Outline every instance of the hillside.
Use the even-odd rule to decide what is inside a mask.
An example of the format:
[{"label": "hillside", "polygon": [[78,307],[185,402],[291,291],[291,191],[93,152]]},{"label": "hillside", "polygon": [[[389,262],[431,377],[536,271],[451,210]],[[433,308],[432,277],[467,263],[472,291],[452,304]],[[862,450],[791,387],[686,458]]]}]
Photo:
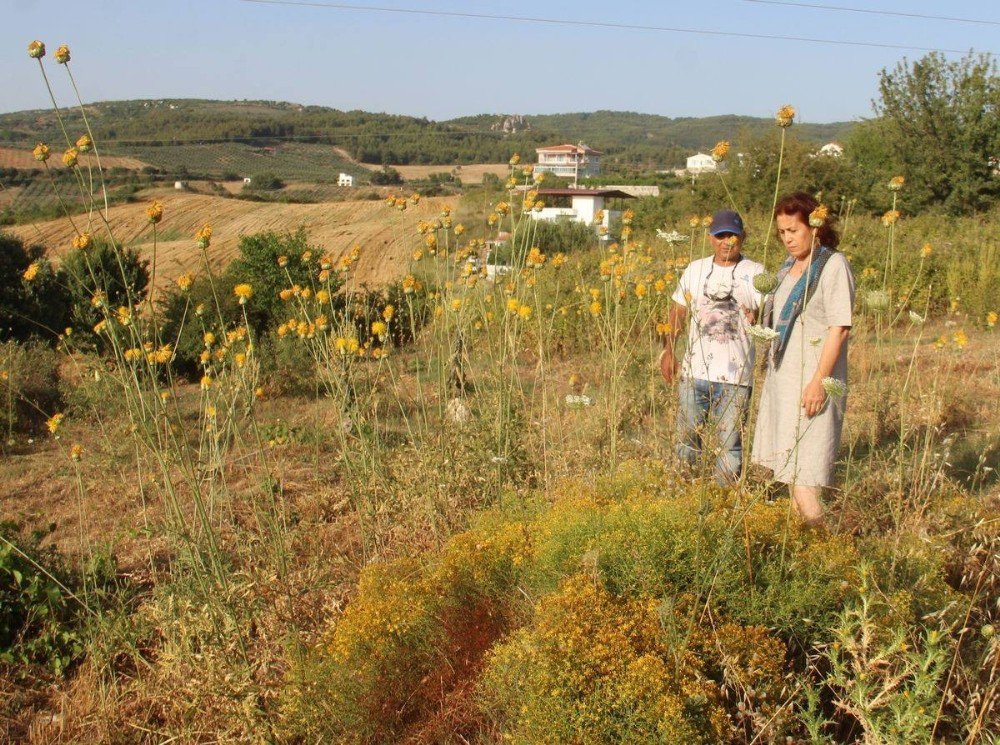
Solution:
[{"label": "hillside", "polygon": [[[311,204],[258,203],[164,189],[143,192],[141,201],[111,207],[110,216],[111,232],[139,250],[145,258],[152,259],[153,237],[144,211],[154,198],[165,207],[157,247],[157,284],[169,283],[185,272],[199,270],[203,260],[193,238],[194,233],[206,223],[212,224],[214,233],[209,256],[215,269],[223,269],[236,255],[240,236],[270,230],[282,232],[304,227],[311,242],[337,259],[359,243],[364,249],[353,276],[357,282],[377,285],[404,275],[409,262],[409,254],[421,238],[411,227],[415,218],[436,215],[441,209],[441,200],[426,198],[405,213],[386,207],[383,201],[352,201]],[[29,243],[45,245],[57,257],[68,249],[75,234],[72,225],[64,217],[49,221],[8,229]],[[95,218],[94,223],[80,228],[99,236],[103,229]]]},{"label": "hillside", "polygon": [[[743,131],[759,134],[773,126],[770,119],[732,115],[701,118],[675,118],[632,112],[603,111],[519,117],[521,127],[507,134],[500,128],[504,115],[483,114],[440,122],[422,118],[266,101],[212,101],[193,99],[166,99],[162,100],[100,102],[87,105],[88,118],[108,154],[137,158],[169,171],[182,167],[202,175],[219,176],[228,171],[245,170],[256,152],[279,143],[288,150],[292,143],[334,145],[355,160],[368,164],[437,165],[505,162],[514,152],[529,153],[536,147],[557,142],[582,140],[605,152],[610,163],[679,166],[689,150],[710,148],[719,139],[733,139]],[[41,139],[58,143],[61,139],[54,114],[49,111],[24,111],[0,115],[0,144],[23,148]],[[852,126],[851,122],[824,124],[802,124],[795,128],[798,138],[817,143],[845,137]],[[77,111],[64,112],[69,131],[83,131],[82,115]],[[349,163],[332,155],[322,170],[349,169]],[[316,172],[293,176],[316,179]]]}]

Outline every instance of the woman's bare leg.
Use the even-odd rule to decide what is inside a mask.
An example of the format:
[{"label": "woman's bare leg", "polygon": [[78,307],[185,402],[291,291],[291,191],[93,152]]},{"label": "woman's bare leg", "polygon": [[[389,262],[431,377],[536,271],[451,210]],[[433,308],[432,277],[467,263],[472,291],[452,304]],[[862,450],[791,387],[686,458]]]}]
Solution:
[{"label": "woman's bare leg", "polygon": [[791,485],[791,496],[797,510],[805,525],[809,527],[821,527],[823,523],[823,510],[819,498],[822,487],[799,485]]}]

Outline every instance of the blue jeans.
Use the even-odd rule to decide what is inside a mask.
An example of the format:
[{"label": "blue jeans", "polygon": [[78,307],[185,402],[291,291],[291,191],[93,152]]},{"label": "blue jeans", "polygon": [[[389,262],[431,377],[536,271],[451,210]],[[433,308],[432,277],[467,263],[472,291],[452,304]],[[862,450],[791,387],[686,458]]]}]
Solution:
[{"label": "blue jeans", "polygon": [[[680,459],[691,465],[696,465],[702,456],[703,445],[709,440],[718,450],[715,467],[716,480],[723,485],[732,483],[738,479],[742,465],[742,444],[741,431],[745,421],[751,387],[696,379],[682,379],[679,383],[679,404],[677,416],[677,429],[678,439],[677,452]],[[704,437],[710,430],[712,437]]]}]

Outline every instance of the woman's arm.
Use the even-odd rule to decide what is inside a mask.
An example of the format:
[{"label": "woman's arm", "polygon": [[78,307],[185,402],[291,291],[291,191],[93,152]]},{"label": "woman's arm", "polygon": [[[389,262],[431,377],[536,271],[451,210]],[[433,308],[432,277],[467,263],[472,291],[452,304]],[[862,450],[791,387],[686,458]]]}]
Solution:
[{"label": "woman's arm", "polygon": [[803,391],[801,403],[807,417],[816,416],[822,409],[826,399],[826,392],[822,385],[822,381],[831,374],[838,358],[850,332],[850,327],[840,326],[831,326],[822,347],[820,357],[815,373]]}]

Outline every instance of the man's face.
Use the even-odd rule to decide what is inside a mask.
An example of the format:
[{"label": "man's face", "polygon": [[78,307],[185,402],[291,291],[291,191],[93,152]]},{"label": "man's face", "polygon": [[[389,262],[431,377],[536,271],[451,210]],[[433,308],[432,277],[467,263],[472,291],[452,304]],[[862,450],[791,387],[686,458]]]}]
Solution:
[{"label": "man's face", "polygon": [[735,261],[740,254],[743,241],[743,236],[732,233],[723,232],[717,235],[711,235],[710,238],[713,248],[716,261],[725,263]]}]

